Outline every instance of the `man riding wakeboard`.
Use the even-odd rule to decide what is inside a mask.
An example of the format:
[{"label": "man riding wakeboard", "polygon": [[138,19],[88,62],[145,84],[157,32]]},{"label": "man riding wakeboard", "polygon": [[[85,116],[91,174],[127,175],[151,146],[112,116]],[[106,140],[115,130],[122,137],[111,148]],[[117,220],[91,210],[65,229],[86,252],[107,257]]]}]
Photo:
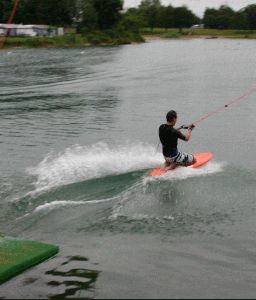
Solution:
[{"label": "man riding wakeboard", "polygon": [[[165,160],[165,165],[164,167],[165,171],[173,170],[178,166],[182,166],[187,167],[192,165],[196,163],[195,157],[191,154],[183,153],[178,150],[178,139],[185,141],[189,141],[191,137],[192,131],[195,127],[194,125],[186,126],[182,126],[181,128],[177,129],[174,128],[177,122],[177,112],[172,110],[172,111],[168,112],[167,117],[166,115],[167,122],[166,124],[162,124],[159,129],[159,135],[163,148],[163,153]],[[186,135],[182,134],[179,129],[187,129]]]}]

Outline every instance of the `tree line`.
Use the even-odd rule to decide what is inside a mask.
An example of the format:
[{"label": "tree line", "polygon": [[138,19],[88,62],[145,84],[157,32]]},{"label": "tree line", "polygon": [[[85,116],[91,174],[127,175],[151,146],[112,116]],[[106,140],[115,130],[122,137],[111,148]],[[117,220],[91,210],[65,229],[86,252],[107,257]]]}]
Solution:
[{"label": "tree line", "polygon": [[256,5],[250,5],[239,11],[235,11],[227,5],[220,6],[219,9],[208,8],[205,10],[203,18],[200,18],[193,13],[190,9],[185,6],[177,7],[173,7],[172,5],[164,6],[162,5],[160,0],[143,0],[138,8],[130,8],[126,14],[140,21],[141,26],[153,28],[188,28],[195,24],[204,24],[204,28],[217,29],[243,29],[256,30]]},{"label": "tree line", "polygon": [[[14,22],[18,24],[45,24],[55,26],[75,26],[79,28],[84,28],[90,30],[100,29],[100,30],[115,27],[121,18],[121,12],[123,8],[123,0],[60,0],[56,1],[52,0],[20,0],[18,8],[15,17]],[[0,0],[0,23],[6,23],[13,6],[15,0]]]},{"label": "tree line", "polygon": [[256,30],[256,4],[254,5],[250,5],[239,11],[235,11],[228,6],[223,5],[218,9],[209,9],[211,8],[206,9],[202,22],[204,23],[206,28],[227,29],[235,29]]},{"label": "tree line", "polygon": [[[206,8],[203,18],[199,18],[187,6],[175,7],[171,5],[163,6],[160,0],[142,0],[140,4],[137,8],[131,8],[124,12],[123,9],[123,0],[60,0],[56,1],[52,0],[20,0],[17,12],[14,21],[15,23],[32,24],[44,24],[56,26],[72,26],[77,28],[81,32],[86,31],[103,30],[121,27],[128,30],[137,31],[142,27],[157,28],[188,28],[195,24],[204,24],[205,28],[224,29],[248,29],[252,30],[256,29],[256,5],[250,5],[239,11],[235,11],[228,6],[224,5],[218,9]],[[14,2],[14,0],[0,0],[0,23],[6,23]]]}]

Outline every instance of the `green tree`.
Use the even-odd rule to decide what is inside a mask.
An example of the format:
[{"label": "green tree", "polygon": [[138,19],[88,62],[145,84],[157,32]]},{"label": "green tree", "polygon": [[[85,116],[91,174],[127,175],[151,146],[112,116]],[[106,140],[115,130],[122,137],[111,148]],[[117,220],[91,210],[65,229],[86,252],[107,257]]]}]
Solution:
[{"label": "green tree", "polygon": [[98,14],[94,6],[92,1],[86,1],[83,3],[83,7],[81,9],[81,19],[78,25],[78,27],[80,30],[81,31],[91,31],[97,29],[98,29],[98,17],[99,19]]},{"label": "green tree", "polygon": [[128,12],[123,15],[121,21],[120,19],[119,27],[124,30],[127,31],[131,31],[137,33],[139,33],[141,27],[143,27],[143,21],[137,11],[137,9],[129,9]]},{"label": "green tree", "polygon": [[103,30],[112,28],[117,24],[121,17],[120,13],[123,7],[123,1],[121,0],[92,0],[93,5],[98,15],[98,22],[99,28]]},{"label": "green tree", "polygon": [[218,13],[218,21],[219,25],[218,27],[222,29],[228,29],[232,28],[232,21],[235,15],[235,12],[229,7],[225,5],[224,5],[220,7]]},{"label": "green tree", "polygon": [[239,29],[245,29],[248,25],[245,13],[239,12],[236,13],[234,10],[227,6],[223,5],[218,9],[206,9],[203,20],[205,27],[209,28],[222,29],[230,29],[234,28]]},{"label": "green tree", "polygon": [[249,29],[254,30],[256,29],[256,4],[252,5],[250,5],[245,8],[244,12],[246,13],[247,17],[248,25]]},{"label": "green tree", "polygon": [[186,7],[187,6],[181,6],[183,7],[178,7],[174,9],[174,26],[181,29],[190,27],[194,24],[197,23],[197,19],[199,19],[192,13],[193,12]]},{"label": "green tree", "polygon": [[217,24],[216,20],[217,14],[217,10],[212,8],[207,8],[204,13],[203,22],[206,28],[217,28]]},{"label": "green tree", "polygon": [[[43,24],[61,26],[68,25],[72,24],[73,20],[72,20],[74,9],[76,4],[76,0],[63,0],[59,1],[47,0],[20,0],[17,11],[15,17],[14,22],[18,23],[29,24]],[[6,22],[11,11],[13,6],[14,0],[0,0],[0,7],[5,3],[4,7],[2,21]]]},{"label": "green tree", "polygon": [[173,28],[175,25],[174,15],[175,9],[170,5],[165,9],[165,13],[166,17],[165,18],[166,26],[168,26],[168,28]]},{"label": "green tree", "polygon": [[[63,26],[68,25],[72,23],[72,15],[70,10],[72,6],[75,6],[75,0],[63,0],[59,1],[45,0],[41,1],[39,0],[39,6],[38,5],[40,20],[42,22],[50,25]],[[34,0],[34,2],[37,2],[38,0]]]},{"label": "green tree", "polygon": [[[125,30],[129,30],[129,26],[131,26],[133,32],[134,30],[137,32],[141,29],[139,28],[145,27],[145,24],[141,14],[139,8],[131,8],[126,11],[126,12],[122,14],[121,25],[122,23],[126,24],[123,26],[127,29]],[[132,23],[129,25],[130,21]]]},{"label": "green tree", "polygon": [[8,20],[8,18],[11,12],[14,2],[13,0],[7,1],[9,0],[0,0],[0,23],[6,23]]},{"label": "green tree", "polygon": [[20,0],[18,8],[15,17],[16,23],[31,24],[46,24],[43,19],[43,14],[41,11],[41,4],[39,0]]},{"label": "green tree", "polygon": [[140,13],[144,22],[146,27],[150,27],[152,31],[156,27],[158,22],[157,21],[159,9],[161,9],[161,2],[158,0],[143,0],[140,5],[139,7]]},{"label": "green tree", "polygon": [[249,27],[247,15],[243,10],[243,12],[239,11],[241,12],[236,12],[233,17],[231,24],[231,27],[235,29],[248,29]]},{"label": "green tree", "polygon": [[0,0],[0,23],[3,23],[4,12],[4,8],[5,4],[4,6],[4,1],[2,0]]},{"label": "green tree", "polygon": [[174,27],[174,8],[170,5],[166,7],[163,6],[158,9],[157,24],[158,27],[167,29],[170,28]]}]

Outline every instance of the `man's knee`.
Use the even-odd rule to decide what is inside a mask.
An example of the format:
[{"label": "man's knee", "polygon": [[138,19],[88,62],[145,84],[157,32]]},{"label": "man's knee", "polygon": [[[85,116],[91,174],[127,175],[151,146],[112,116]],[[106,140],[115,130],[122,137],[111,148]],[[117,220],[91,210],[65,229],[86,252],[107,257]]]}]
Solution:
[{"label": "man's knee", "polygon": [[197,159],[193,156],[193,160],[192,160],[188,162],[187,162],[186,166],[188,167],[193,165],[197,163]]}]

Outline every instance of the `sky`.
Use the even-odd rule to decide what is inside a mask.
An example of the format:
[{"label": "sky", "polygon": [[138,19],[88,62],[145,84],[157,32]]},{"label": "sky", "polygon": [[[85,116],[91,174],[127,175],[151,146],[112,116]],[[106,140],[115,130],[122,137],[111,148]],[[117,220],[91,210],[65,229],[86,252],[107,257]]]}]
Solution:
[{"label": "sky", "polygon": [[[236,11],[248,5],[252,4],[256,4],[256,0],[161,0],[162,5],[168,5],[170,4],[175,7],[185,5],[194,12],[197,16],[202,17],[206,8],[208,7],[213,8],[219,8],[222,4],[227,5],[231,7]],[[131,7],[135,7],[139,5],[141,1],[142,0],[124,0],[124,5],[126,8]]]}]

